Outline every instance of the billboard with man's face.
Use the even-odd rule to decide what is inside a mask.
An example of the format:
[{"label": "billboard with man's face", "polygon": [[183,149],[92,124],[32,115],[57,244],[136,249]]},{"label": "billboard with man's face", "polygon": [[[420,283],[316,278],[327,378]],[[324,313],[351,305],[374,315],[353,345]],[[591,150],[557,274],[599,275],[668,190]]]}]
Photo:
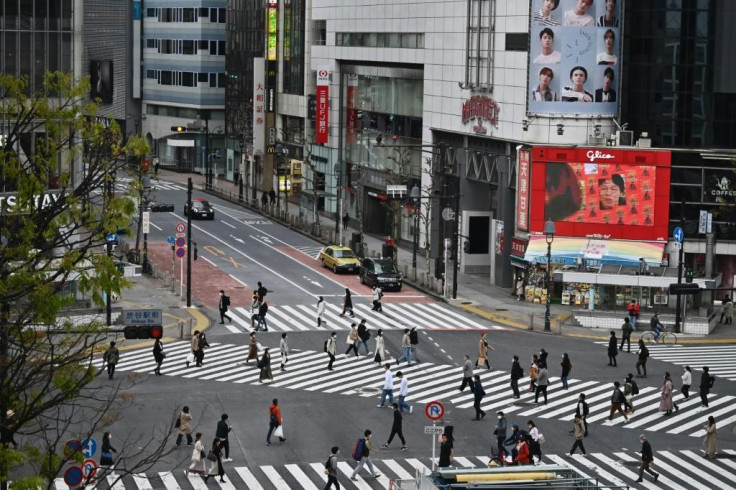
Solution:
[{"label": "billboard with man's face", "polygon": [[99,99],[103,104],[111,104],[113,101],[113,65],[111,60],[90,60],[90,82],[91,86],[90,97],[93,100]]},{"label": "billboard with man's face", "polygon": [[528,96],[530,113],[539,114],[617,115],[620,95],[618,91],[621,59],[621,0],[533,0],[531,16]]}]

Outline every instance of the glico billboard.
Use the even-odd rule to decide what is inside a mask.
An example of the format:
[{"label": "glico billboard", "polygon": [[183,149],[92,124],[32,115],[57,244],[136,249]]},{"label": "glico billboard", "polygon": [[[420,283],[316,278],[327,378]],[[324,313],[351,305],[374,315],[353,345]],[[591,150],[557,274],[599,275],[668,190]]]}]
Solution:
[{"label": "glico billboard", "polygon": [[668,234],[671,156],[669,151],[631,149],[543,147],[539,146],[532,149],[531,194],[529,232],[543,232],[545,220],[550,219],[556,223],[556,234],[560,236],[613,238],[635,240],[667,240]]}]

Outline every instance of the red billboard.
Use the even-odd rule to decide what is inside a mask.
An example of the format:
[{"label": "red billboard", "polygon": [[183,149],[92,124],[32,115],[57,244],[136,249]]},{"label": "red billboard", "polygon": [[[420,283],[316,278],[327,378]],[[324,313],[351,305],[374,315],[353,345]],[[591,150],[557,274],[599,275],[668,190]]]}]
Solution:
[{"label": "red billboard", "polygon": [[670,152],[654,150],[594,148],[535,147],[532,152],[532,190],[530,232],[543,232],[544,222],[548,219],[554,220],[558,236],[579,237],[594,236],[646,240],[666,240],[668,235],[670,176]]},{"label": "red billboard", "polygon": [[319,68],[317,72],[316,99],[315,139],[315,143],[320,144],[325,144],[328,142],[329,130],[329,71],[325,68]]},{"label": "red billboard", "polygon": [[530,152],[526,150],[518,150],[518,169],[517,173],[518,177],[517,188],[517,229],[523,231],[529,231],[530,180],[530,173],[531,169]]}]

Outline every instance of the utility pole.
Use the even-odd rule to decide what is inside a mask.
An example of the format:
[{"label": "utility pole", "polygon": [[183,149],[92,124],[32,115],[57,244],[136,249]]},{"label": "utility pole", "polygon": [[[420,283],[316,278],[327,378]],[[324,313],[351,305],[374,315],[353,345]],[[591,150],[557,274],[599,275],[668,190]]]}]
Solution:
[{"label": "utility pole", "polygon": [[[112,304],[111,296],[112,292],[109,287],[106,292],[106,324],[109,328],[112,322]],[[109,206],[112,199],[112,190],[114,184],[112,180],[108,177],[107,182],[107,205]],[[112,242],[106,238],[106,252],[109,258],[112,254]]]},{"label": "utility pole", "polygon": [[191,307],[191,261],[192,251],[191,222],[191,209],[193,186],[192,180],[190,176],[187,185],[187,208],[189,211],[187,213],[187,226],[186,230],[187,236],[187,300],[186,298],[187,307]]},{"label": "utility pole", "polygon": [[[678,287],[676,298],[675,327],[675,332],[680,332],[681,330],[682,312],[681,303],[682,305],[680,288]],[[684,250],[684,233],[683,234],[683,240],[679,243],[678,260],[678,278],[677,282],[678,286],[682,284],[683,272]],[[685,201],[681,201],[681,209],[680,226],[684,231],[685,219]]]}]

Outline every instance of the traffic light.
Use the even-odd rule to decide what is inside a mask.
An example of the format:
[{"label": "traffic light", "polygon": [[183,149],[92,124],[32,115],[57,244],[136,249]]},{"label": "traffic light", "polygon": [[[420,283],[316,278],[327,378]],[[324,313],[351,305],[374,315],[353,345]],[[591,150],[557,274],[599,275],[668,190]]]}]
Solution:
[{"label": "traffic light", "polygon": [[680,284],[676,283],[669,284],[669,294],[678,294],[690,295],[698,293],[701,289],[697,283],[684,283]]},{"label": "traffic light", "polygon": [[126,326],[124,329],[124,339],[160,339],[163,335],[163,326]]},{"label": "traffic light", "polygon": [[692,268],[686,268],[685,270],[685,274],[684,274],[686,281],[686,283],[692,283],[693,281],[694,273]]},{"label": "traffic light", "polygon": [[183,132],[187,132],[187,128],[184,126],[172,126],[171,129],[172,132],[181,133]]},{"label": "traffic light", "polygon": [[470,251],[470,246],[469,241],[464,241],[463,245],[463,249],[464,253],[468,254]]},{"label": "traffic light", "polygon": [[172,204],[154,204],[150,207],[151,212],[173,212],[174,210],[174,205]]}]

